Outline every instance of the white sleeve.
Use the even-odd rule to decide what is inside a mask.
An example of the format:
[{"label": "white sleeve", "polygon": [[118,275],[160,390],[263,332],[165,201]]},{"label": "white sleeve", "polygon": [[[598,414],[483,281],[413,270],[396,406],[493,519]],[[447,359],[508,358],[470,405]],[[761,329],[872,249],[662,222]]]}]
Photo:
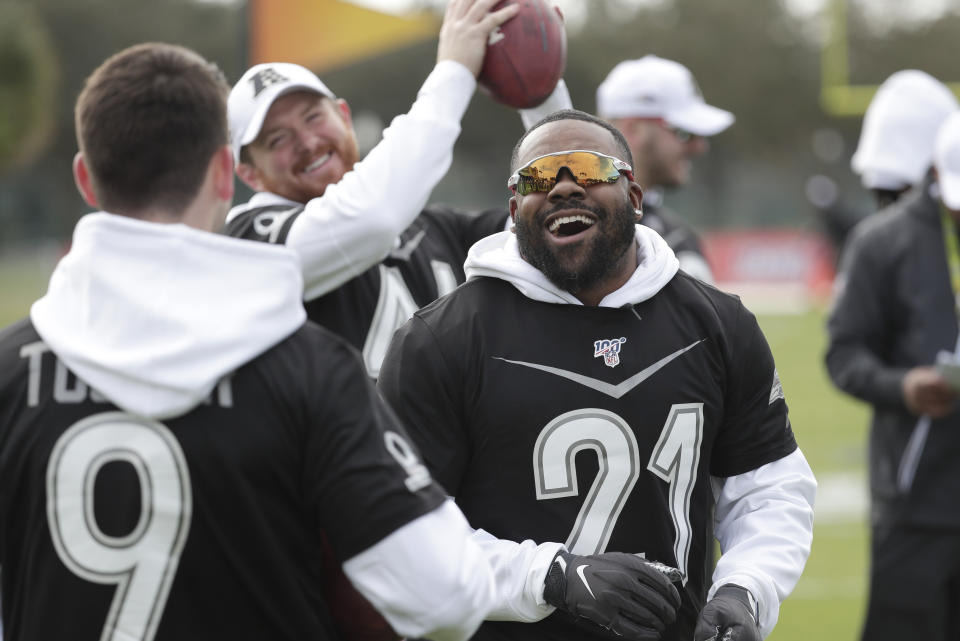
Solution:
[{"label": "white sleeve", "polygon": [[708,594],[709,600],[723,584],[735,584],[748,589],[757,601],[760,631],[763,638],[770,634],[777,621],[781,601],[789,595],[798,581],[810,552],[813,533],[813,508],[817,484],[812,471],[799,448],[791,454],[747,473],[723,479],[713,478],[716,497],[715,532],[721,548],[721,555],[713,575],[713,584]]},{"label": "white sleeve", "polygon": [[395,118],[383,133],[383,139],[337,183],[328,186],[323,195],[308,202],[303,212],[291,226],[285,243],[300,255],[303,270],[305,299],[310,300],[331,291],[384,259],[393,247],[398,235],[411,224],[424,207],[433,189],[446,173],[452,162],[454,144],[460,132],[460,123],[476,87],[476,80],[466,67],[453,61],[440,61],[427,78],[409,112]]},{"label": "white sleeve", "polygon": [[521,543],[500,539],[481,529],[474,530],[473,540],[481,546],[494,572],[497,596],[492,610],[487,616],[487,620],[504,620],[526,622],[540,621],[556,609],[543,600],[544,582],[552,560],[563,547],[561,543],[545,543],[538,545],[531,540],[526,540]]},{"label": "white sleeve", "polygon": [[484,551],[472,538],[472,531],[463,515],[452,501],[448,500],[438,508],[398,529],[374,545],[343,563],[344,572],[356,588],[381,614],[398,634],[405,637],[423,637],[439,641],[462,641],[471,637],[495,603],[496,593],[493,574]]},{"label": "white sleeve", "polygon": [[522,122],[525,130],[530,128],[534,124],[551,113],[565,109],[569,109],[573,107],[571,98],[567,87],[562,77],[558,82],[554,90],[542,104],[532,108],[519,110]]}]

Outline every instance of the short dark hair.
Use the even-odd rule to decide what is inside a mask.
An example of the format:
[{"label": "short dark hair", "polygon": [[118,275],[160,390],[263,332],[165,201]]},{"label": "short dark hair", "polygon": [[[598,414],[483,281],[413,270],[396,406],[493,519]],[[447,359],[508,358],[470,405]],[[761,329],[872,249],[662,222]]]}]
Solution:
[{"label": "short dark hair", "polygon": [[229,86],[218,68],[190,49],[163,43],[146,43],[133,46],[110,57],[91,74],[77,100],[75,114],[77,141],[91,175],[93,188],[101,207],[110,212],[134,215],[148,207],[162,209],[176,216],[196,197],[213,154],[228,142],[226,103]]},{"label": "short dark hair", "polygon": [[586,112],[574,109],[564,109],[550,114],[534,124],[523,134],[514,147],[511,155],[510,168],[511,173],[516,170],[519,160],[519,150],[522,143],[531,132],[546,124],[562,120],[578,120],[593,123],[609,131],[613,136],[620,150],[620,159],[633,166],[633,159],[629,145],[621,132],[607,121]]}]

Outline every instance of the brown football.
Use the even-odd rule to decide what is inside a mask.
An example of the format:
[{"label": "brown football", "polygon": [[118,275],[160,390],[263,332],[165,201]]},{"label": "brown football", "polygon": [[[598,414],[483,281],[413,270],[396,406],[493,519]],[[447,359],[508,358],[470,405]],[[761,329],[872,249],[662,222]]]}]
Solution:
[{"label": "brown football", "polygon": [[559,11],[546,0],[503,0],[494,6],[493,11],[512,3],[520,5],[519,13],[492,33],[487,45],[484,61],[478,79],[479,88],[497,101],[511,107],[520,109],[533,107],[543,102],[552,92],[564,72],[566,59],[566,39],[563,21]]}]

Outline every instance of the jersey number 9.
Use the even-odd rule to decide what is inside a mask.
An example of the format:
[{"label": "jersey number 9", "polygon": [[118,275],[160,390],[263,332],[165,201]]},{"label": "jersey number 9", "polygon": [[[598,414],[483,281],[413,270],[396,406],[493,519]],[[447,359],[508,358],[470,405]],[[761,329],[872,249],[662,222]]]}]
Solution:
[{"label": "jersey number 9", "polygon": [[[160,423],[118,412],[93,415],[74,424],[55,443],[47,469],[47,516],[53,542],[60,559],[75,574],[91,582],[117,585],[116,591],[99,640],[110,641],[135,638],[150,641],[155,635],[189,530],[192,507],[191,485],[185,458],[179,444],[171,432]],[[133,529],[123,536],[111,536],[102,532],[96,521],[93,501],[95,480],[102,467],[110,462],[125,462],[133,467],[139,480],[141,512]]]}]

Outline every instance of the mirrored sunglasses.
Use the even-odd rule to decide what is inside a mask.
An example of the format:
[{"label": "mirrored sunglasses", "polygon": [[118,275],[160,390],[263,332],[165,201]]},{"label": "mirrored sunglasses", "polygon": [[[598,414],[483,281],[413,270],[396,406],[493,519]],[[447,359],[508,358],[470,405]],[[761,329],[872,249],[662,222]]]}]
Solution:
[{"label": "mirrored sunglasses", "polygon": [[618,180],[622,172],[626,174],[629,180],[633,180],[632,168],[629,164],[614,157],[597,152],[582,150],[572,150],[552,153],[536,158],[515,172],[507,181],[507,187],[517,194],[525,195],[535,192],[547,193],[556,185],[557,176],[561,169],[566,168],[578,184],[585,187],[603,183],[612,183]]}]

